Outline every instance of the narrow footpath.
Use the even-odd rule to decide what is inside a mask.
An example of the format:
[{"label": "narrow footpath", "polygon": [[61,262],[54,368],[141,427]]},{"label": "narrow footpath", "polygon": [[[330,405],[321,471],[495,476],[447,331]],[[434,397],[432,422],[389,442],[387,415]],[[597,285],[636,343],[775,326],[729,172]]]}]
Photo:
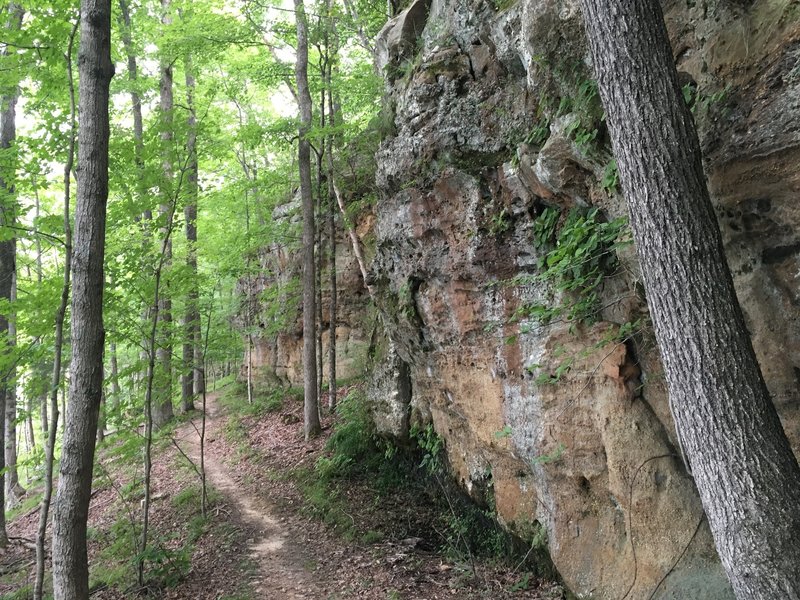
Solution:
[{"label": "narrow footpath", "polygon": [[[319,588],[304,565],[311,564],[308,554],[297,542],[298,538],[287,528],[287,524],[265,500],[254,495],[245,487],[235,481],[221,456],[215,451],[223,437],[224,418],[218,405],[219,393],[211,393],[207,399],[205,469],[208,483],[218,491],[238,514],[232,516],[238,521],[242,521],[254,533],[247,540],[249,555],[258,567],[251,583],[255,592],[262,598],[303,599],[325,597],[325,592]],[[176,439],[186,453],[196,464],[200,466],[200,436],[201,420],[199,416],[191,422],[186,423],[177,431]]]}]

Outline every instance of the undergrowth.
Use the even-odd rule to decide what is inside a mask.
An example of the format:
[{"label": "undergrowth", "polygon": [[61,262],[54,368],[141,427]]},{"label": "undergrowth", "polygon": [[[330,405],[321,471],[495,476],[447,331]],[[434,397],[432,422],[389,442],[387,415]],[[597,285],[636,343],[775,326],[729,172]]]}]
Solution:
[{"label": "undergrowth", "polygon": [[601,293],[605,280],[615,274],[619,266],[616,251],[630,244],[626,219],[620,218],[609,221],[604,220],[597,209],[573,209],[565,215],[555,208],[546,208],[534,223],[534,244],[545,253],[540,260],[538,273],[519,275],[510,281],[515,285],[545,285],[560,297],[555,303],[526,303],[521,305],[512,317],[511,321],[524,323],[520,331],[525,332],[530,321],[546,324],[555,320],[562,320],[573,324],[581,322],[591,324],[599,319],[601,307]]},{"label": "undergrowth", "polygon": [[446,457],[444,440],[437,434],[432,425],[412,428],[407,443],[399,444],[378,435],[370,417],[367,400],[361,388],[355,387],[338,406],[336,426],[327,443],[325,455],[318,459],[313,470],[307,469],[299,475],[309,514],[317,516],[350,539],[360,536],[362,543],[372,543],[383,538],[381,531],[369,530],[358,533],[355,519],[350,516],[342,490],[351,482],[367,481],[378,498],[402,492],[424,498],[433,508],[432,530],[438,539],[433,541],[446,556],[474,571],[473,559],[477,558],[517,565],[526,553],[531,560],[526,562],[526,568],[543,575],[554,575],[546,553],[546,543],[539,537],[534,540],[536,553],[530,546],[530,539],[511,534],[499,525],[495,509],[491,473],[487,473],[486,492],[480,505],[466,495],[452,479]]}]

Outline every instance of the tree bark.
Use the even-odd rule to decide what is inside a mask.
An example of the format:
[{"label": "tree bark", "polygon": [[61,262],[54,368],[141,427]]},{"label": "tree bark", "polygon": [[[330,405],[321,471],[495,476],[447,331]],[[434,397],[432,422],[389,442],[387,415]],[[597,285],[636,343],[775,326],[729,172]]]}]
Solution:
[{"label": "tree bark", "polygon": [[[317,387],[318,407],[319,409],[319,400],[322,396],[324,379],[324,354],[322,332],[323,334],[323,302],[322,285],[324,265],[323,236],[323,214],[323,162],[327,151],[324,136],[319,144],[319,148],[316,153],[316,191],[317,211],[316,222],[319,224],[317,228],[316,263],[317,315],[316,343],[318,356],[317,361]],[[324,130],[326,122],[326,113],[325,92],[323,88],[321,93],[319,107],[319,118],[320,128]],[[324,57],[320,57],[320,77],[324,80],[324,74],[326,69]]]},{"label": "tree bark", "polygon": [[[15,453],[10,452],[16,443],[14,422],[16,398],[11,389],[14,384],[14,369],[9,366],[0,383],[0,410],[5,426],[0,426],[0,445],[4,445],[4,451],[0,457],[0,512],[4,512],[6,501],[13,498],[13,480],[16,475],[15,466]],[[16,84],[4,89],[0,98],[0,149],[5,150],[11,149],[16,140],[16,105],[18,97],[18,90]],[[12,160],[9,164],[3,164],[0,173],[0,225],[6,227],[15,225],[17,209],[14,185],[16,173],[16,161]],[[12,303],[16,263],[16,239],[12,236],[0,242],[0,298]],[[15,30],[20,28],[23,14],[21,8],[13,4],[8,4],[7,28]],[[8,339],[7,349],[10,353],[13,342],[13,326],[8,315],[0,314],[0,336]],[[5,514],[0,516],[0,547],[5,547],[7,541]],[[8,55],[7,48],[3,48],[2,56]],[[4,473],[4,467],[15,470]],[[6,491],[10,491],[7,498]]]},{"label": "tree bark", "polygon": [[700,148],[692,116],[683,99],[661,10],[658,0],[582,0],[589,40],[624,192],[629,204],[631,226],[639,254],[649,304],[669,388],[671,407],[681,445],[696,482],[718,551],[737,598],[751,600],[800,599],[800,471],[763,379],[735,292],[703,171]]},{"label": "tree bark", "polygon": [[[14,252],[14,238],[0,241],[0,299],[10,302],[15,259]],[[11,96],[3,96],[1,100],[3,104],[0,119],[0,148],[7,149],[13,144],[15,137],[15,125],[14,121],[16,98],[16,92]],[[12,226],[15,219],[14,215],[13,186],[13,174],[3,169],[0,180],[0,225],[4,227]],[[5,518],[5,453],[0,451],[0,513],[0,548],[5,547],[8,542]],[[7,377],[3,377],[0,383],[0,415],[4,415],[7,398]],[[0,312],[0,337],[9,337],[9,321],[6,314]],[[3,445],[5,434],[4,427],[0,426],[0,445]]]},{"label": "tree bark", "polygon": [[60,465],[60,473],[53,518],[53,584],[55,600],[86,600],[89,596],[86,534],[99,406],[102,392],[102,372],[104,341],[102,309],[104,279],[103,270],[106,206],[108,193],[109,123],[109,86],[114,70],[110,54],[111,20],[110,0],[81,0],[79,66],[79,119],[77,195],[75,215],[74,274],[71,314],[72,355],[69,402]]},{"label": "tree bark", "polygon": [[[335,204],[333,154],[335,146],[335,137],[332,133],[328,138],[327,166],[328,210],[327,215],[330,250],[330,262],[329,349],[329,386],[328,407],[331,412],[335,410],[337,403],[336,360],[337,324],[337,289]],[[336,107],[334,101],[332,81],[333,64],[338,61],[339,42],[338,35],[331,11],[332,5],[331,0],[326,0],[326,11],[330,24],[325,33],[326,60],[324,77],[327,91],[329,125],[332,131],[336,124]],[[333,42],[331,46],[331,37]]]},{"label": "tree bark", "polygon": [[[173,154],[172,150],[174,101],[173,94],[173,70],[171,62],[162,62],[160,69],[160,116],[163,170],[159,216],[163,223],[160,230],[165,241],[162,268],[162,279],[158,313],[159,325],[159,334],[157,346],[157,373],[154,399],[153,422],[155,429],[160,428],[172,419],[174,415],[172,403],[172,333],[172,305],[169,291],[168,272],[171,265],[172,245],[169,233],[173,225]],[[171,0],[162,0],[162,24],[168,26],[172,24],[171,11]]]},{"label": "tree bark", "polygon": [[200,369],[197,359],[200,353],[200,320],[198,308],[199,293],[197,279],[198,274],[197,263],[197,214],[198,192],[198,160],[196,147],[197,133],[196,116],[194,102],[195,82],[190,54],[185,57],[184,65],[188,112],[187,125],[188,129],[186,149],[188,155],[187,170],[188,200],[184,210],[187,245],[187,263],[190,273],[190,288],[187,295],[186,312],[184,319],[185,337],[183,345],[182,410],[186,412],[194,409],[195,385]]},{"label": "tree bark", "polygon": [[295,69],[300,109],[299,145],[298,156],[303,219],[303,357],[304,379],[304,429],[306,441],[322,431],[319,416],[317,390],[315,321],[316,305],[315,280],[315,219],[311,177],[310,144],[307,136],[312,126],[312,102],[308,85],[308,40],[306,14],[303,0],[294,0],[297,36],[296,65]]}]

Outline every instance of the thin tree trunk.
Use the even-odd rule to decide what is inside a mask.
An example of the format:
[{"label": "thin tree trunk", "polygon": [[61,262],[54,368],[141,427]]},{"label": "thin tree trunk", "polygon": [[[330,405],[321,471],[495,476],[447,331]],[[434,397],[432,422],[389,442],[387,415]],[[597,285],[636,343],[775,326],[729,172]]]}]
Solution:
[{"label": "thin tree trunk", "polygon": [[362,25],[363,21],[360,17],[356,7],[352,0],[344,0],[344,6],[351,19],[356,25],[357,34],[361,45],[373,58],[373,68],[376,75],[380,75],[377,59],[377,53],[373,42]]},{"label": "thin tree trunk", "polygon": [[[40,419],[41,432],[43,436],[43,440],[47,440],[49,436],[48,433],[47,400],[48,396],[46,386],[39,397]],[[38,286],[42,286],[43,278],[42,252],[41,240],[39,235],[35,235],[36,253],[37,251],[36,262],[36,274]],[[40,202],[38,189],[34,189],[35,209],[35,223],[38,223],[40,215]],[[52,375],[52,369],[48,369],[45,363],[43,366],[45,372],[40,374],[46,379]],[[46,441],[42,442],[46,445]],[[35,439],[35,436],[31,439]]]},{"label": "thin tree trunk", "polygon": [[[317,252],[316,278],[317,298],[317,327],[316,331],[317,339],[317,392],[318,398],[322,397],[324,374],[324,354],[322,334],[323,330],[323,307],[322,286],[324,259],[323,240],[323,162],[326,152],[324,136],[320,142],[320,147],[316,154],[317,194],[317,213],[316,222],[320,224],[317,230],[317,242],[316,246]],[[324,130],[326,117],[325,94],[324,88],[321,92],[319,108],[319,114],[320,127]],[[320,74],[324,81],[325,68],[323,55],[320,59]]]},{"label": "thin tree trunk", "polygon": [[[33,394],[28,394],[26,402],[26,411],[27,413],[25,423],[25,429],[26,449],[28,453],[32,453],[35,449],[36,445],[34,420],[33,415],[35,408],[34,399],[35,399]],[[28,471],[28,467],[26,467],[26,474]]]},{"label": "thin tree trunk", "polygon": [[[25,489],[20,485],[17,467],[17,443],[18,439],[16,423],[17,415],[16,364],[9,369],[6,386],[7,391],[5,417],[5,430],[6,504],[9,508],[17,505],[21,496],[25,494]],[[14,312],[8,323],[9,347],[13,349],[16,345],[16,317]],[[16,264],[12,275],[12,281],[10,297],[12,308],[16,302]],[[16,243],[13,251],[16,258]]]},{"label": "thin tree trunk", "polygon": [[800,471],[762,376],[735,292],[703,171],[700,147],[691,113],[684,103],[659,2],[655,0],[582,0],[586,26],[620,175],[628,204],[650,309],[664,365],[678,437],[696,483],[718,551],[737,598],[751,600],[800,599]]},{"label": "thin tree trunk", "polygon": [[[244,194],[245,202],[246,250],[246,283],[247,285],[245,315],[245,324],[247,335],[247,342],[246,357],[247,361],[246,370],[246,377],[247,397],[248,405],[253,403],[252,353],[253,349],[252,318],[253,308],[252,291],[252,251],[251,253],[249,190],[246,189]],[[247,175],[246,158],[243,148],[242,155],[242,161],[245,166],[245,170]],[[241,111],[240,113],[240,125],[241,123]]]},{"label": "thin tree trunk", "polygon": [[[163,62],[160,68],[160,109],[163,168],[161,199],[159,207],[159,217],[163,223],[160,230],[165,241],[162,280],[158,311],[159,325],[159,332],[157,348],[157,370],[153,424],[157,430],[172,419],[174,414],[172,403],[172,333],[172,306],[166,274],[171,265],[172,253],[172,244],[169,232],[172,228],[173,211],[171,205],[173,190],[173,154],[172,150],[173,134],[173,70],[171,62]],[[172,24],[171,11],[171,0],[162,0],[162,24],[167,27]]]},{"label": "thin tree trunk", "polygon": [[[247,304],[244,311],[245,330],[247,334],[247,347],[245,351],[246,364],[247,404],[253,404],[253,315],[253,275],[252,268],[253,254],[251,250],[250,227],[250,193],[251,189],[249,185],[244,191],[244,203],[245,251],[245,279],[247,286],[247,292],[246,296]],[[241,154],[237,157],[248,182],[253,182],[254,187],[257,174],[254,166],[252,170],[247,160],[247,148],[242,140]],[[239,127],[244,127],[244,112],[240,104],[234,100],[239,114]]]},{"label": "thin tree trunk", "polygon": [[[245,350],[247,398],[249,404],[253,404],[253,390],[252,363],[253,341],[252,327],[253,323],[253,298],[251,236],[250,195],[251,189],[249,185],[244,191],[246,248],[245,255],[246,304],[245,309],[245,327],[247,339],[247,346]],[[242,140],[240,153],[238,156],[240,164],[247,179],[255,185],[256,173],[251,168],[248,161],[245,143]],[[237,107],[239,119],[239,125],[242,129],[245,124],[244,113],[240,104],[234,100]]]},{"label": "thin tree trunk", "polygon": [[201,493],[201,506],[202,514],[205,518],[208,504],[207,483],[205,464],[205,442],[206,436],[207,414],[206,373],[206,360],[213,309],[213,303],[216,290],[213,290],[211,297],[211,305],[209,309],[204,338],[199,346],[200,350],[200,361],[195,364],[199,365],[199,372],[202,379],[201,393],[202,403],[201,428],[199,433],[200,439],[200,455]]},{"label": "thin tree trunk", "polygon": [[[4,240],[0,245],[0,273],[4,274],[0,276],[0,299],[8,299],[10,292],[10,276],[2,272],[7,271],[9,262],[13,260],[13,251],[9,242]],[[0,548],[5,548],[8,543],[5,515],[5,482],[6,476],[4,472],[5,464],[5,452],[0,452],[0,514]],[[5,414],[5,408],[8,397],[6,383],[0,381],[0,415]],[[6,315],[0,314],[0,336],[8,336],[8,321]],[[0,443],[5,436],[4,427],[0,425]]]},{"label": "thin tree trunk", "polygon": [[[56,443],[59,414],[58,392],[62,379],[62,360],[64,341],[64,325],[70,290],[72,265],[72,230],[70,222],[71,184],[71,173],[74,162],[76,130],[74,81],[72,71],[72,58],[74,39],[79,24],[77,20],[72,29],[66,58],[70,104],[70,135],[67,160],[64,169],[64,222],[65,260],[60,303],[55,316],[54,358],[50,386],[50,422],[48,431],[46,415],[46,406],[42,405],[42,416],[43,426],[47,434],[45,442],[45,471],[43,496],[41,501],[36,543],[36,565],[33,594],[34,600],[42,600],[45,568],[46,553],[45,549],[48,515],[52,498],[53,486],[54,452]],[[41,275],[41,262],[38,268]]]},{"label": "thin tree trunk", "polygon": [[365,286],[371,298],[374,298],[375,294],[373,288],[368,282],[366,264],[361,247],[360,241],[353,225],[348,219],[343,195],[339,187],[335,172],[331,178],[331,183],[337,203],[348,233],[356,260]]},{"label": "thin tree trunk", "polygon": [[142,186],[144,167],[144,160],[143,119],[141,98],[137,88],[138,84],[138,70],[135,50],[132,42],[131,29],[131,21],[128,0],[119,0],[121,27],[121,36],[127,57],[128,80],[131,86],[130,97],[131,95],[134,132],[134,158],[137,169],[137,193],[139,201],[143,201],[143,191]]},{"label": "thin tree trunk", "polygon": [[121,402],[121,391],[119,383],[119,373],[117,351],[117,347],[115,342],[110,342],[109,347],[110,356],[111,374],[112,407],[113,414],[116,414],[118,419],[120,418],[119,414]]},{"label": "thin tree trunk", "polygon": [[79,60],[79,102],[78,179],[75,218],[74,287],[71,311],[72,352],[70,386],[70,401],[67,412],[53,520],[53,584],[55,600],[87,600],[89,591],[86,534],[98,416],[102,390],[102,368],[104,344],[102,309],[104,280],[103,269],[106,211],[108,193],[109,87],[114,70],[110,54],[111,20],[110,0],[82,0]]},{"label": "thin tree trunk", "polygon": [[[152,211],[149,205],[149,198],[145,173],[142,102],[138,89],[138,68],[135,50],[132,41],[132,26],[128,0],[119,0],[121,36],[127,57],[127,67],[132,107],[134,138],[134,159],[136,166],[136,195],[141,211],[142,248],[145,256],[150,252],[151,234]],[[146,306],[142,312],[142,321],[147,322],[149,317],[149,312]],[[140,360],[146,363],[148,357],[144,349],[140,354]],[[146,379],[146,373],[137,376],[137,384]],[[146,336],[142,342],[143,346],[147,345],[148,340]]]},{"label": "thin tree trunk", "polygon": [[187,296],[186,313],[184,319],[185,339],[183,345],[182,401],[182,410],[186,412],[194,409],[195,383],[198,367],[195,361],[200,341],[200,321],[198,309],[197,226],[198,182],[198,162],[196,146],[197,136],[196,116],[194,103],[195,83],[191,55],[187,54],[184,61],[188,114],[187,124],[188,130],[186,146],[188,157],[187,169],[188,199],[184,212],[186,223],[185,227],[187,243],[187,263],[190,273],[190,288]]},{"label": "thin tree trunk", "polygon": [[336,408],[337,398],[336,365],[337,323],[337,284],[336,261],[336,238],[335,215],[332,194],[328,194],[328,225],[330,248],[330,257],[329,262],[330,276],[329,333],[329,389],[328,407],[331,412]]},{"label": "thin tree trunk", "polygon": [[[37,398],[32,394],[28,394],[28,411],[27,426],[28,450],[32,453],[36,448],[36,438],[35,427],[33,423],[34,402],[38,401],[40,413],[39,417],[43,440],[47,440],[47,387],[44,383]],[[42,243],[37,231],[34,231],[34,242],[36,246],[36,282],[40,287],[42,284]],[[34,179],[34,223],[39,222],[39,193]],[[34,371],[42,380],[46,380],[50,372],[43,363],[35,366]]]},{"label": "thin tree trunk", "polygon": [[296,74],[301,120],[299,131],[299,148],[298,152],[301,194],[303,211],[303,360],[304,376],[304,429],[306,441],[321,432],[318,405],[316,367],[316,348],[315,323],[316,309],[314,244],[315,238],[314,205],[312,190],[310,156],[310,144],[307,136],[312,126],[312,103],[308,85],[308,40],[306,14],[303,0],[294,0],[297,33]]},{"label": "thin tree trunk", "polygon": [[137,560],[137,574],[139,586],[144,587],[145,558],[144,553],[147,548],[149,531],[149,516],[151,500],[152,442],[154,423],[154,388],[158,355],[157,344],[157,338],[161,300],[160,296],[163,270],[167,262],[168,250],[172,231],[170,227],[162,241],[161,251],[154,275],[155,282],[153,303],[150,312],[150,329],[148,335],[146,348],[148,359],[145,386],[145,437],[144,464],[144,498],[142,504],[143,517],[139,556]]},{"label": "thin tree trunk", "polygon": [[[336,258],[336,235],[333,181],[333,167],[334,135],[328,137],[327,168],[328,200],[328,211],[327,215],[330,249],[330,258],[329,353],[329,393],[328,406],[331,413],[336,409],[337,400],[336,361],[337,325],[337,281]],[[324,76],[327,89],[329,124],[332,131],[336,123],[336,113],[333,98],[332,73],[333,65],[338,59],[338,36],[331,12],[331,0],[326,0],[326,12],[331,27],[325,29],[325,44],[327,56],[326,65]],[[332,33],[333,45],[331,48],[330,37]]]},{"label": "thin tree trunk", "polygon": [[104,441],[105,437],[105,432],[107,417],[106,418],[107,400],[107,396],[104,389],[101,395],[100,407],[98,419],[97,434],[97,442],[100,443]]},{"label": "thin tree trunk", "polygon": [[[69,375],[69,369],[67,369],[65,376],[65,380],[64,385],[61,389],[61,393],[60,397],[61,401],[61,414],[66,415],[67,389],[68,391],[70,378]],[[62,418],[60,425],[62,436],[64,432],[66,425],[66,421]],[[68,339],[65,344],[69,347],[71,345]]]}]

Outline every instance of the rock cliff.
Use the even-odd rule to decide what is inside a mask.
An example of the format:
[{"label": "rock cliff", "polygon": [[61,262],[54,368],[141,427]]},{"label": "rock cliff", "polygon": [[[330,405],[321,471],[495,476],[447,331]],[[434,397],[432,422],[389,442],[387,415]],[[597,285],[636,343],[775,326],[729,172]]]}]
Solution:
[{"label": "rock cliff", "polygon": [[[378,150],[376,252],[369,272],[392,347],[373,387],[377,423],[385,432],[403,437],[413,423],[432,423],[445,441],[450,463],[466,490],[480,501],[493,494],[499,520],[523,536],[542,528],[555,566],[577,597],[604,599],[641,598],[732,598],[716,555],[694,485],[680,458],[655,346],[649,333],[634,248],[619,248],[595,289],[596,297],[586,320],[566,322],[562,315],[546,319],[533,308],[565,306],[575,294],[542,274],[556,238],[541,235],[548,220],[555,237],[573,213],[606,224],[625,214],[589,62],[578,3],[570,0],[417,0],[383,29],[378,45],[395,129]],[[800,179],[800,10],[791,0],[749,1],[696,0],[663,2],[677,64],[700,129],[709,181],[737,287],[762,367],[791,442],[800,449],[800,347],[797,276],[800,271],[800,217],[796,201]]]},{"label": "rock cliff", "polygon": [[[251,362],[256,385],[267,384],[302,385],[302,364],[303,330],[300,298],[302,266],[297,233],[300,225],[299,200],[295,198],[274,208],[270,215],[272,222],[286,230],[286,234],[274,236],[275,241],[259,250],[255,258],[258,262],[257,276],[239,279],[237,293],[243,300],[236,317],[236,324],[243,333],[252,332],[252,351]],[[340,230],[337,235],[336,264],[339,305],[336,318],[335,331],[338,376],[345,379],[362,375],[367,363],[366,357],[376,322],[369,309],[369,298],[348,236]],[[322,286],[322,345],[326,362],[332,327],[330,316],[330,292],[327,284]],[[358,234],[362,237],[369,237],[374,217],[368,211],[360,215]],[[241,376],[246,378],[248,356],[246,336]],[[323,236],[321,243],[327,262],[329,241]]]}]

